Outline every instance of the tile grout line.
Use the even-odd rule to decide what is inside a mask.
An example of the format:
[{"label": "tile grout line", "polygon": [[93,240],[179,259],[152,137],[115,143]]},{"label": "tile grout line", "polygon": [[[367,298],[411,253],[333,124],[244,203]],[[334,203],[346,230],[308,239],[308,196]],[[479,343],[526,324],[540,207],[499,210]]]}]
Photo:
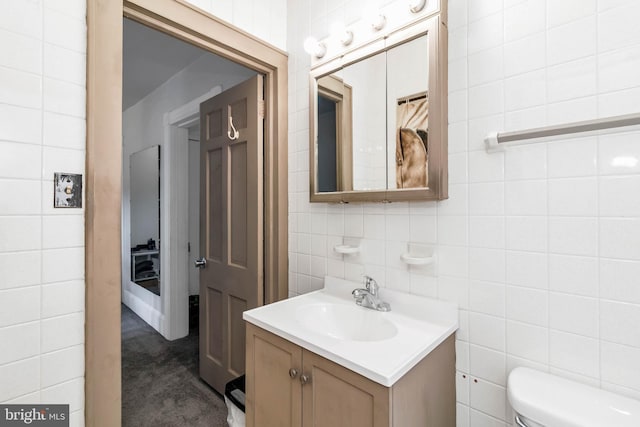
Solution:
[{"label": "tile grout line", "polygon": [[[596,265],[598,289],[597,292],[598,303],[596,309],[597,323],[598,361],[598,370],[597,374],[599,387],[602,388],[602,373],[603,369],[602,358],[602,354],[601,313],[601,253],[600,248],[601,238],[600,227],[601,229],[600,188],[601,178],[599,157],[600,149],[600,136],[596,134],[595,141],[596,149],[595,164],[596,186],[596,207],[597,211],[596,226]],[[601,98],[600,78],[600,67],[601,55],[599,43],[601,15],[598,6],[601,0],[596,0],[596,26],[595,31],[596,35],[595,60],[596,110],[596,117],[600,117],[600,102],[597,101]]]},{"label": "tile grout line", "polygon": [[43,295],[44,293],[42,285],[44,281],[44,228],[45,224],[44,217],[44,209],[43,200],[45,180],[44,173],[45,168],[44,147],[44,86],[45,54],[45,30],[44,17],[45,13],[43,3],[40,3],[40,14],[42,34],[41,43],[40,98],[40,141],[41,145],[40,152],[40,165],[41,169],[40,176],[41,180],[40,197],[40,242],[40,313],[38,361],[39,366],[38,375],[38,392],[41,400],[42,380],[42,353],[44,341],[43,334],[43,314],[44,310]]},{"label": "tile grout line", "polygon": [[[502,196],[503,210],[502,214],[503,224],[504,242],[502,250],[502,255],[504,264],[503,275],[503,283],[504,297],[502,302],[504,311],[504,320],[503,355],[504,359],[503,364],[503,371],[505,378],[505,396],[506,394],[506,383],[508,372],[508,341],[509,337],[507,309],[507,261],[506,257],[507,251],[507,155],[505,151],[502,155],[502,186],[503,192]],[[507,103],[505,85],[507,81],[506,72],[505,50],[506,42],[506,9],[503,1],[503,8],[502,12],[503,18],[503,29],[501,49],[502,60],[501,79],[503,86],[503,109],[502,118],[503,126],[506,126],[507,116],[506,107]],[[509,402],[506,400],[504,417],[506,422],[511,417],[506,414],[511,414]]]},{"label": "tile grout line", "polygon": [[[544,178],[545,186],[546,214],[545,218],[546,232],[546,253],[545,257],[546,265],[546,304],[547,308],[546,329],[546,342],[547,348],[546,355],[546,369],[548,373],[551,369],[551,330],[551,296],[550,287],[551,275],[550,266],[551,252],[550,243],[551,239],[550,220],[550,206],[549,183],[549,154],[548,143],[544,143],[545,157],[545,174]],[[550,29],[548,23],[548,15],[549,11],[548,4],[545,3],[544,8],[545,10],[544,15],[545,19],[544,28],[544,37],[545,55],[544,59],[545,91],[545,125],[549,125],[549,87],[548,80],[549,72],[549,37],[548,37]]]}]

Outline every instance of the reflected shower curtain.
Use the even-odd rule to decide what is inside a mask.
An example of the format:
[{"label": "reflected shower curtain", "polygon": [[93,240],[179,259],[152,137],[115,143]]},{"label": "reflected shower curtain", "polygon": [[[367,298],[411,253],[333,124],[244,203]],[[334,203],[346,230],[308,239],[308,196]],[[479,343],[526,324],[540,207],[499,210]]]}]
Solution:
[{"label": "reflected shower curtain", "polygon": [[419,188],[428,186],[428,95],[424,94],[398,100],[396,119],[396,188]]}]

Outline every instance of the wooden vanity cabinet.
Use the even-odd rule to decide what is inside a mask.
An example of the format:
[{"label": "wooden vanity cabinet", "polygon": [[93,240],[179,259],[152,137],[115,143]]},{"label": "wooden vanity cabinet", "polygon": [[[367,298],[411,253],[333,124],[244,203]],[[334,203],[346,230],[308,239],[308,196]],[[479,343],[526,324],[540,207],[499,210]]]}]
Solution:
[{"label": "wooden vanity cabinet", "polygon": [[246,332],[247,336],[245,395],[246,426],[265,427],[269,426],[290,427],[298,427],[302,425],[302,394],[299,374],[302,370],[302,348],[292,343],[247,322]]},{"label": "wooden vanity cabinet", "polygon": [[260,328],[247,323],[246,410],[246,426],[251,427],[398,427],[425,426],[440,427],[455,426],[455,360],[453,335],[441,344],[391,387],[385,387],[327,359]]}]

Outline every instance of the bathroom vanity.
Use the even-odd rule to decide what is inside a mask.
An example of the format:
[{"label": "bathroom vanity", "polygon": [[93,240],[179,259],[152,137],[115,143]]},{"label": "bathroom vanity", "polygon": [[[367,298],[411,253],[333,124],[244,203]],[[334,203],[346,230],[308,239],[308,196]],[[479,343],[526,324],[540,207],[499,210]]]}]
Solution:
[{"label": "bathroom vanity", "polygon": [[419,426],[455,427],[455,364],[454,333],[457,328],[457,307],[452,304],[412,295],[381,289],[379,294],[392,308],[390,312],[381,312],[356,305],[351,293],[358,283],[327,277],[324,289],[245,312],[244,317],[247,323],[246,394],[246,426],[342,426],[346,427]]}]

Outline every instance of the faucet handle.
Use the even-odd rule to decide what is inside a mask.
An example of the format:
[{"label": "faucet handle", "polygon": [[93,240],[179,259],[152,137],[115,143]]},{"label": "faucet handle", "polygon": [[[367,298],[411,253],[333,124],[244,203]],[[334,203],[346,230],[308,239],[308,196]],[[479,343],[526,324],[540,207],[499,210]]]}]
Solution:
[{"label": "faucet handle", "polygon": [[379,287],[376,281],[372,277],[364,275],[365,281],[365,287],[369,292],[373,296],[377,295],[377,294]]},{"label": "faucet handle", "polygon": [[352,291],[352,295],[355,299],[360,300],[364,298],[364,289],[357,288]]}]

